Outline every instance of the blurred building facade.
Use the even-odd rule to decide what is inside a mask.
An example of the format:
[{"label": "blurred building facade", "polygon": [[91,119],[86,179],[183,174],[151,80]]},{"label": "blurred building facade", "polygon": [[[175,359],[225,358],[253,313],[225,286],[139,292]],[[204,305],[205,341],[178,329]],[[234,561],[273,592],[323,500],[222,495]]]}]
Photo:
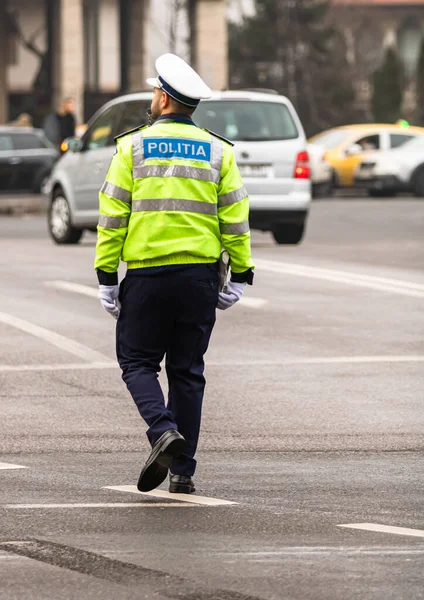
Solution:
[{"label": "blurred building facade", "polygon": [[333,8],[333,18],[337,27],[343,31],[346,42],[348,61],[353,67],[356,77],[355,85],[357,93],[358,103],[363,109],[369,112],[370,101],[372,94],[371,75],[381,66],[386,48],[390,45],[396,49],[403,67],[404,81],[404,103],[403,108],[405,116],[411,116],[416,108],[416,77],[419,54],[424,35],[424,0],[332,0]]},{"label": "blurred building facade", "polygon": [[154,72],[154,60],[163,52],[174,51],[192,62],[212,88],[221,89],[227,86],[227,17],[225,0],[188,0],[188,11],[179,11],[183,4],[174,0],[2,0],[0,4],[0,123],[15,118],[20,112],[28,112],[33,115],[35,123],[39,125],[46,113],[57,105],[63,97],[72,96],[77,100],[80,120],[87,120],[104,101],[123,92],[145,89],[145,78]]}]

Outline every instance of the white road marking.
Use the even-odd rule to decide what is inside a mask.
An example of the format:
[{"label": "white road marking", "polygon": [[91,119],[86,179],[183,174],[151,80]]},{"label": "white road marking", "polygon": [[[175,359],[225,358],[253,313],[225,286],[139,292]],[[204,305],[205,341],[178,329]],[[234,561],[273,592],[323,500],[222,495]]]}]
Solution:
[{"label": "white road marking", "polygon": [[9,509],[58,509],[99,508],[163,508],[186,507],[196,507],[196,504],[187,504],[178,502],[174,503],[144,503],[140,502],[136,503],[121,503],[123,502],[113,503],[74,503],[56,504],[52,503],[46,504],[10,504],[0,505],[0,508]]},{"label": "white road marking", "polygon": [[98,299],[98,292],[97,288],[81,284],[66,281],[56,280],[54,281],[49,281],[44,283],[49,287],[54,287],[54,288],[72,292],[84,295]]},{"label": "white road marking", "polygon": [[8,470],[21,469],[25,469],[29,467],[19,465],[6,463],[0,462],[0,470]]},{"label": "white road marking", "polygon": [[409,547],[401,546],[394,547],[376,546],[365,546],[359,547],[353,546],[349,547],[327,546],[320,546],[316,547],[310,546],[305,546],[301,547],[285,547],[282,549],[273,551],[231,552],[216,552],[212,553],[220,556],[231,557],[261,562],[282,556],[286,556],[297,555],[301,556],[306,555],[328,555],[337,554],[360,555],[393,555],[424,554],[424,548],[413,546]]},{"label": "white road marking", "polygon": [[207,362],[207,366],[256,366],[261,365],[280,366],[326,364],[356,364],[379,363],[407,363],[424,362],[424,355],[395,355],[377,356],[352,356],[330,357],[292,358],[271,360],[249,360],[249,359],[237,361],[226,360],[224,361],[211,361]]},{"label": "white road marking", "polygon": [[149,492],[139,492],[136,486],[128,485],[122,486],[106,486],[104,489],[119,491],[130,493],[134,493],[151,497],[174,500],[185,503],[209,506],[235,505],[238,503],[231,501],[218,499],[199,496],[192,494],[193,495],[185,494],[172,494],[167,491],[161,490],[156,490]]},{"label": "white road marking", "polygon": [[389,526],[380,524],[368,523],[356,523],[352,524],[341,524],[336,526],[346,528],[363,530],[377,532],[388,533],[398,535],[404,535],[409,536],[420,537],[424,538],[424,530],[413,529],[393,526]]},{"label": "white road marking", "polygon": [[[47,286],[88,296],[89,297],[98,298],[98,290],[90,286],[75,283],[66,281],[57,280],[46,282]],[[251,297],[243,297],[238,303],[248,308],[262,308],[268,301],[263,298]]]},{"label": "white road marking", "polygon": [[420,298],[424,298],[424,284],[388,278],[331,269],[327,269],[292,263],[287,263],[261,259],[254,259],[258,270],[266,271],[279,274],[285,274],[323,280],[374,289],[380,291]]},{"label": "white road marking", "polygon": [[77,342],[59,334],[9,314],[0,312],[0,322],[20,330],[45,341],[71,354],[89,362],[99,363],[104,363],[109,361],[108,357]]},{"label": "white road marking", "polygon": [[267,304],[268,302],[266,299],[257,297],[251,297],[247,296],[241,298],[238,303],[243,306],[250,308],[258,309],[261,308]]},{"label": "white road marking", "polygon": [[0,543],[2,544],[0,545],[6,545],[11,546],[9,545],[20,546],[31,545],[36,546],[38,542],[34,541],[4,541]]},{"label": "white road marking", "polygon": [[[401,363],[419,363],[424,362],[424,356],[416,355],[392,356],[389,355],[385,356],[370,356],[320,357],[266,360],[239,360],[211,361],[207,362],[207,366],[214,367],[232,367],[255,366],[288,366],[305,365],[346,364]],[[112,361],[103,362],[81,363],[45,364],[37,365],[0,365],[0,373],[15,372],[71,371],[76,370],[102,370],[119,369],[118,364]]]},{"label": "white road marking", "polygon": [[117,369],[118,365],[117,363],[110,361],[108,362],[76,363],[29,365],[0,365],[0,372],[19,372],[26,371],[30,372],[39,371],[59,371],[76,370]]}]

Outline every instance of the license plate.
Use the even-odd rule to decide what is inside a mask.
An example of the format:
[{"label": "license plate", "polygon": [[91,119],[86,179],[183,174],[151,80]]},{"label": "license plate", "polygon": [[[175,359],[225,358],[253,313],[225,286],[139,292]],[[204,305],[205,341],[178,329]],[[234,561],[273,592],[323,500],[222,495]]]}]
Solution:
[{"label": "license plate", "polygon": [[240,173],[242,177],[247,177],[269,178],[273,177],[273,169],[272,165],[260,164],[239,164]]}]

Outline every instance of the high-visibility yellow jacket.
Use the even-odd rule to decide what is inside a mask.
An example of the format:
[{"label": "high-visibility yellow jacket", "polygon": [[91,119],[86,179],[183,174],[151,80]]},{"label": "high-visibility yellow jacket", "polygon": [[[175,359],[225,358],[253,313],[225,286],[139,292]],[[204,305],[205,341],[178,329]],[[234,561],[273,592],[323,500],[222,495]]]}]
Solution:
[{"label": "high-visibility yellow jacket", "polygon": [[160,119],[151,127],[146,126],[117,138],[117,148],[100,194],[100,212],[95,264],[96,271],[116,273],[121,259],[126,262],[129,269],[181,264],[211,263],[218,260],[223,246],[229,252],[233,273],[242,273],[252,268],[249,223],[249,200],[238,169],[231,144],[218,137],[187,122]]}]

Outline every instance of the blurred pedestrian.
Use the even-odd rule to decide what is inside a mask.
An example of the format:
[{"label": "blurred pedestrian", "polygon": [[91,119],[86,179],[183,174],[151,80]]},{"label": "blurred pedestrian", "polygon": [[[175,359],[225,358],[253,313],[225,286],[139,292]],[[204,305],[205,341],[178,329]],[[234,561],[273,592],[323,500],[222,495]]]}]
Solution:
[{"label": "blurred pedestrian", "polygon": [[[99,282],[99,297],[105,310],[117,319],[117,353],[124,380],[143,418],[149,427],[147,434],[152,450],[140,474],[138,485],[140,491],[150,491],[162,483],[171,469],[169,492],[194,493],[195,455],[199,436],[203,395],[205,387],[204,358],[216,318],[216,309],[227,310],[240,299],[247,284],[252,284],[253,278],[248,217],[249,200],[237,166],[231,142],[195,125],[191,117],[201,99],[211,97],[211,91],[196,72],[179,57],[168,53],[156,61],[158,77],[146,81],[155,89],[150,113],[154,122],[151,126],[139,127],[116,138],[117,148],[100,195],[100,212],[95,266]],[[219,259],[223,245],[231,258],[231,279],[219,293]],[[167,406],[158,379],[161,362],[165,355],[169,389]],[[119,289],[118,268],[121,256],[129,268]]]},{"label": "blurred pedestrian", "polygon": [[48,115],[45,120],[43,126],[44,132],[47,138],[58,148],[60,148],[62,142],[67,138],[74,137],[76,132],[75,101],[73,98],[69,97],[64,99],[60,105],[59,110]]},{"label": "blurred pedestrian", "polygon": [[10,125],[20,127],[27,127],[31,128],[33,127],[33,123],[31,115],[27,113],[22,113],[18,115],[18,116],[15,120],[10,123]]}]

